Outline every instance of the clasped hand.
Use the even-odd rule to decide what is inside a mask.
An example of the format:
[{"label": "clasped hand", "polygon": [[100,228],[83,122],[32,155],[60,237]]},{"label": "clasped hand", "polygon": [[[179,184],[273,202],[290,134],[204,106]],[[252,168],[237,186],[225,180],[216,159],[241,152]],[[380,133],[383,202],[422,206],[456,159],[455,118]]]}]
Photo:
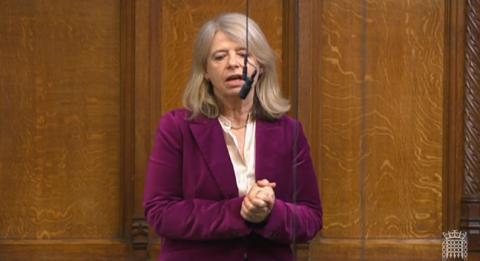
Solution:
[{"label": "clasped hand", "polygon": [[274,189],[277,183],[270,182],[266,179],[256,181],[256,184],[250,189],[248,193],[244,198],[242,205],[240,215],[247,221],[254,223],[259,223],[263,221],[267,218],[271,211],[274,205],[275,201],[275,196]]}]

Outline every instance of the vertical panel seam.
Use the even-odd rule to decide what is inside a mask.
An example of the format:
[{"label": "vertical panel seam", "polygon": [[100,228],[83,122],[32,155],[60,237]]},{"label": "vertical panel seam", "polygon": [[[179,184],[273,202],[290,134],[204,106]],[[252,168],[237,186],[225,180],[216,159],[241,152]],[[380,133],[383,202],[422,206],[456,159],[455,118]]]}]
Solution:
[{"label": "vertical panel seam", "polygon": [[361,115],[360,120],[360,233],[361,239],[360,260],[365,260],[366,221],[366,202],[365,164],[365,158],[366,146],[365,142],[366,114],[366,91],[367,85],[365,80],[366,70],[366,62],[367,34],[366,36],[367,28],[366,20],[367,18],[367,0],[362,0],[361,5],[361,34],[360,43],[361,47],[360,62],[360,77],[361,81],[360,90],[360,110]]}]

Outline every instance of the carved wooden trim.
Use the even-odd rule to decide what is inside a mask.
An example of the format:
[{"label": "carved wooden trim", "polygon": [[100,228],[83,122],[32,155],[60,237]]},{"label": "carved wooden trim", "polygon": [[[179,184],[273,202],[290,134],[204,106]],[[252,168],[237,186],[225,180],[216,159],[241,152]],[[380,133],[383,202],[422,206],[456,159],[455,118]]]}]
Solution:
[{"label": "carved wooden trim", "polygon": [[148,235],[149,237],[149,228],[147,223],[144,218],[134,218],[133,221],[131,228],[132,230],[132,246],[134,250],[146,250],[149,240]]},{"label": "carved wooden trim", "polygon": [[480,251],[480,152],[480,0],[467,0],[466,4],[465,29],[465,88],[464,133],[465,137],[464,150],[464,186],[462,202],[462,207],[461,228],[469,232],[469,240],[470,244],[469,249],[472,251]]},{"label": "carved wooden trim", "polygon": [[161,73],[162,52],[161,31],[162,11],[163,1],[151,0],[131,0],[135,2],[134,23],[135,51],[135,59],[132,61],[135,66],[135,88],[134,107],[135,139],[134,168],[131,181],[132,185],[132,198],[128,198],[133,202],[132,215],[130,216],[131,242],[133,253],[133,260],[150,260],[149,255],[158,253],[158,249],[152,254],[152,246],[159,245],[158,235],[149,232],[148,225],[144,217],[143,199],[144,185],[147,169],[147,164],[161,112],[161,95],[160,84],[163,76]]},{"label": "carved wooden trim", "polygon": [[161,66],[160,42],[161,28],[159,21],[161,21],[162,1],[150,0],[123,0],[130,2],[130,10],[129,23],[131,27],[128,39],[132,42],[132,48],[128,49],[131,53],[130,58],[132,81],[134,86],[129,94],[130,98],[131,114],[129,120],[131,126],[127,126],[132,131],[128,145],[130,150],[128,161],[129,173],[125,176],[129,179],[125,181],[130,191],[126,200],[130,206],[127,224],[129,229],[131,246],[133,251],[131,260],[149,260],[149,243],[157,236],[149,232],[148,225],[144,217],[143,198],[145,176],[147,169],[147,163],[161,111],[160,110],[161,93],[159,88],[162,75],[160,74]]},{"label": "carved wooden trim", "polygon": [[471,195],[480,194],[480,104],[480,0],[467,0],[466,28],[465,70],[465,182],[464,191],[465,195]]}]

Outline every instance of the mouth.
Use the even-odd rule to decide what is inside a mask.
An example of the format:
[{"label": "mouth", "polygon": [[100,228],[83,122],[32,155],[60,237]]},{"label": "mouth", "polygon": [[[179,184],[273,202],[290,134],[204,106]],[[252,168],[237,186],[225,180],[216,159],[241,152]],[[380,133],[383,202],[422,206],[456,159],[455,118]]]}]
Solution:
[{"label": "mouth", "polygon": [[229,75],[231,76],[227,77],[226,81],[228,82],[228,81],[243,80],[243,79],[242,75],[238,74],[233,74],[235,75]]},{"label": "mouth", "polygon": [[241,74],[235,74],[227,77],[226,80],[225,80],[228,85],[233,86],[240,86],[244,84],[244,82],[243,78]]}]

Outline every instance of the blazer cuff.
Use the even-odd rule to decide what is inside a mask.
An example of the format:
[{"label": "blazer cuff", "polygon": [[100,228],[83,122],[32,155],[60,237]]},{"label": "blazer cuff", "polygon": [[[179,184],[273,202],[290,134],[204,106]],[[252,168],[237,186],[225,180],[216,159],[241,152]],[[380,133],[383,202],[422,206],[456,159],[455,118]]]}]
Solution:
[{"label": "blazer cuff", "polygon": [[231,237],[240,237],[247,236],[252,233],[252,229],[253,229],[247,221],[243,219],[243,218],[240,213],[243,200],[244,197],[239,197],[237,198],[231,199],[231,201],[229,205],[231,213],[234,213],[235,220],[237,220],[234,225],[233,223],[232,225],[233,231]]},{"label": "blazer cuff", "polygon": [[277,199],[276,198],[274,206],[271,211],[270,215],[263,222],[256,224],[252,225],[253,232],[260,235],[265,238],[276,241],[282,241],[281,238],[285,238],[286,235],[282,235],[281,231],[285,231],[289,225],[285,223],[286,219],[287,207],[286,203],[281,200]]}]

